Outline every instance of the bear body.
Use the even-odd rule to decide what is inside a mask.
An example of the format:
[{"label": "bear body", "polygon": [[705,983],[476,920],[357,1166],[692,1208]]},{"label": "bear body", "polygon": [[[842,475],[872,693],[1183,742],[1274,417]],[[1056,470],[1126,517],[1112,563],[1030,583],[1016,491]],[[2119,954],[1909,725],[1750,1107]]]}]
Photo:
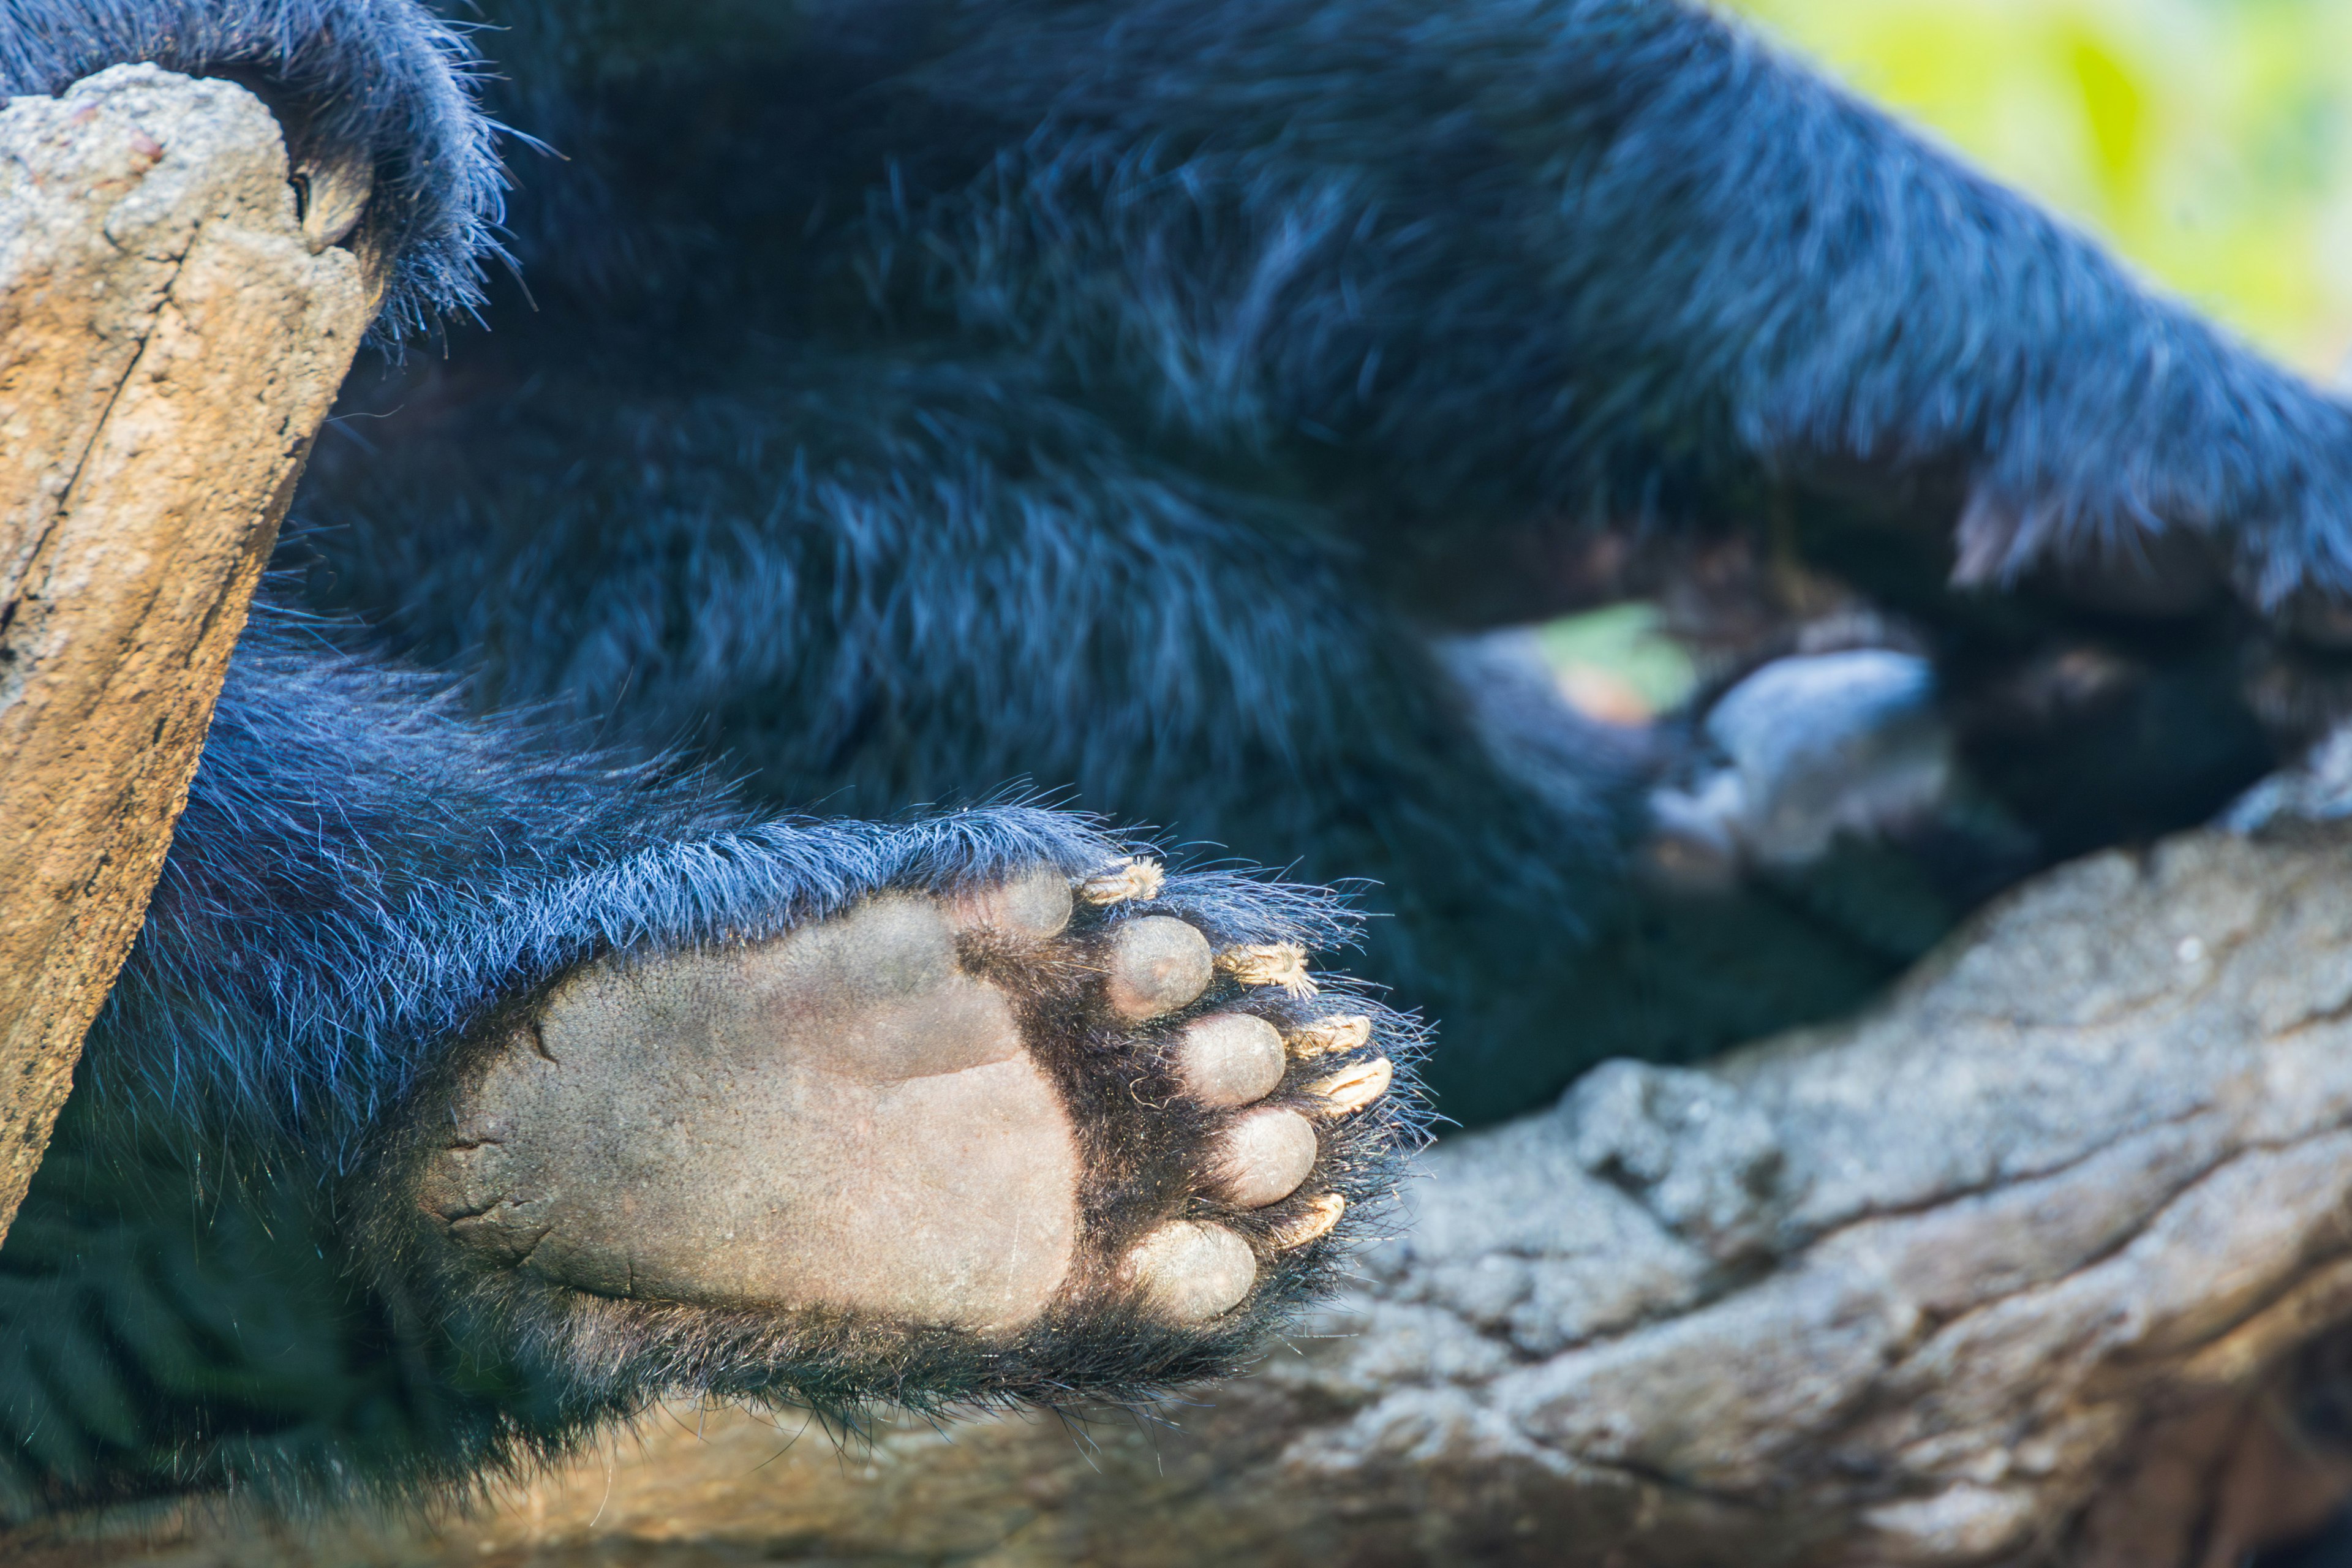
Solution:
[{"label": "bear body", "polygon": [[[2016,868],[2210,814],[2329,715],[2331,607],[2352,580],[2352,412],[2136,285],[2090,245],[1718,19],[1664,0],[739,0],[697,9],[503,0],[463,39],[408,0],[24,0],[0,16],[0,89],[44,93],[126,59],[250,82],[281,116],[296,166],[367,159],[375,193],[352,242],[387,280],[383,335],[424,340],[354,374],[305,481],[137,952],[97,1029],[55,1151],[0,1260],[0,1373],[20,1507],[267,1478],[451,1480],[570,1438],[670,1386],[814,1403],[1030,1396],[1049,1379],[991,1385],[948,1341],[910,1342],[884,1377],[742,1321],[679,1352],[674,1321],[627,1317],[628,1369],[584,1380],[556,1306],[507,1312],[456,1263],[408,1274],[402,1217],[363,1195],[445,1104],[478,1105],[482,1041],[607,956],[694,952],[915,890],[944,900],[1039,865],[1086,888],[1112,851],[1078,810],[1362,890],[1366,975],[1444,1026],[1439,1106],[1463,1121],[1527,1108],[1604,1056],[1683,1058],[1858,1001],[1991,882],[1922,852],[1820,861],[1696,891],[1643,872],[1655,789],[1701,734],[1631,734],[1581,718],[1478,637],[1773,549],[1906,620]],[[1173,904],[1225,951],[1329,935],[1320,905],[1211,873]],[[1112,1378],[1120,1394],[1231,1363],[1242,1330]],[[1272,1269],[1307,1214],[1225,1224]],[[1341,1016],[1271,1014],[1299,1056]],[[1113,1310],[1070,1342],[1160,1342]],[[1317,1285],[1319,1262],[1261,1287],[1268,1314]],[[509,139],[502,197],[490,117],[553,149]],[[562,1289],[634,1300],[580,1264]],[[1005,981],[1024,1021],[1063,1005]]]}]

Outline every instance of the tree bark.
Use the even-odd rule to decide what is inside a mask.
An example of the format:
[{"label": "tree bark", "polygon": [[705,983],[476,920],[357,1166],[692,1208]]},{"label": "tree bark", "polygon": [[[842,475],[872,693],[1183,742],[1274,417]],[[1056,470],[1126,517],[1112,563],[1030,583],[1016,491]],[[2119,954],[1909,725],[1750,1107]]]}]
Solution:
[{"label": "tree bark", "polygon": [[17,98],[0,110],[0,1236],[5,1236],[65,1098],[80,1043],[135,935],[188,788],[229,655],[309,446],[372,315],[373,299],[358,258],[304,236],[276,121],[245,89],[137,66],[110,68],[57,98]]},{"label": "tree bark", "polygon": [[1991,907],[1866,1017],[1759,1044],[1695,1071],[1617,1062],[1584,1079],[1556,1109],[1439,1146],[1399,1236],[1364,1255],[1360,1283],[1253,1373],[1141,1419],[887,1424],[845,1448],[796,1415],[665,1408],[604,1450],[456,1520],[346,1519],[295,1528],[197,1510],[175,1525],[88,1519],[16,1557],[35,1568],[72,1563],[698,1565],[753,1560],[1188,1568],[1188,1564],[1591,1564],[1594,1568],[2067,1564],[2071,1568],[2233,1568],[2247,1550],[2315,1527],[2352,1491],[2352,1447],[2339,1399],[2352,1380],[2352,830],[2291,826],[2264,839],[2210,831],[2063,868]]}]

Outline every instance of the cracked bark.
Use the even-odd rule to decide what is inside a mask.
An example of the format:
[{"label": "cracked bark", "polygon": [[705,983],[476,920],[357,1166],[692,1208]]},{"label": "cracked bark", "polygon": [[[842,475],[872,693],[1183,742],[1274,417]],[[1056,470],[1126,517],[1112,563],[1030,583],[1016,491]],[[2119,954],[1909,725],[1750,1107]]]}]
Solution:
[{"label": "cracked bark", "polygon": [[373,310],[359,259],[305,239],[275,121],[252,95],[233,85],[123,66],[78,84],[61,98],[19,98],[0,108],[0,1235],[5,1235],[67,1092],[81,1040],[134,936],[191,779],[228,657],[310,443]]},{"label": "cracked bark", "polygon": [[2259,839],[2206,832],[2063,868],[1990,908],[1867,1016],[1764,1042],[1694,1071],[1612,1063],[1583,1079],[1556,1109],[1440,1145],[1414,1194],[1410,1229],[1364,1255],[1360,1284],[1250,1376],[1203,1391],[1156,1428],[1112,1415],[1081,1430],[1040,1418],[890,1426],[845,1451],[796,1418],[669,1408],[603,1451],[457,1521],[338,1521],[294,1530],[195,1511],[176,1525],[78,1521],[71,1547],[19,1551],[35,1568],[70,1563],[696,1565],[740,1562],[1198,1564],[1965,1565],[2218,1568],[2316,1524],[2352,1489],[2352,1429],[2334,1399],[2352,1383],[2352,830],[2289,824]]}]

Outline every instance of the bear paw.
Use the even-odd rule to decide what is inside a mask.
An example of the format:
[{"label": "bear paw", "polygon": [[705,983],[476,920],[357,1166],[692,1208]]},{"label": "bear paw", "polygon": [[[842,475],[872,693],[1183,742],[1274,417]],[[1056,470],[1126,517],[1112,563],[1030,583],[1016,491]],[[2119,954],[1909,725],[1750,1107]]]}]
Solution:
[{"label": "bear paw", "polygon": [[1335,1244],[1391,1186],[1413,1110],[1391,1092],[1411,1028],[1363,999],[1322,994],[1297,944],[1235,940],[1218,909],[1232,883],[1192,905],[1154,862],[1130,858],[1077,881],[1045,868],[954,893],[887,892],[772,939],[602,960],[575,970],[471,1053],[397,1184],[443,1279],[552,1332],[532,1336],[607,1362],[615,1347],[654,1352],[663,1384],[812,1399],[1120,1396],[1214,1370],[1332,1271]]}]

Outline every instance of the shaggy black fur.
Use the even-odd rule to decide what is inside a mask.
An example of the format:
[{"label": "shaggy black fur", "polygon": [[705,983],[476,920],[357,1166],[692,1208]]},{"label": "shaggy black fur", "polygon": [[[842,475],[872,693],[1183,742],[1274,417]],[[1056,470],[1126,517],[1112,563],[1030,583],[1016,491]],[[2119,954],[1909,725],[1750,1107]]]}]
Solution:
[{"label": "shaggy black fur", "polygon": [[[652,1373],[587,1389],[546,1374],[523,1341],[473,1335],[370,1288],[335,1192],[456,1033],[583,954],[804,918],[864,891],[1105,852],[1069,817],[983,806],[915,825],[751,820],[732,800],[587,754],[541,722],[565,719],[633,757],[676,746],[720,759],[758,802],[871,819],[1032,784],[1322,880],[1370,878],[1370,973],[1447,1026],[1441,1103],[1466,1121],[1527,1106],[1602,1055],[1686,1056],[1859,999],[1952,918],[1884,920],[1885,868],[1834,867],[1706,899],[1659,894],[1628,871],[1649,761],[1556,707],[1497,696],[1432,640],[1589,604],[1686,551],[1754,540],[1909,618],[1988,794],[2043,858],[2210,813],[2326,712],[2331,656],[2290,645],[2352,581],[2352,413],[2133,283],[2090,245],[1717,17],[1658,0],[494,0],[462,37],[401,0],[0,0],[0,89],[44,92],[121,58],[235,74],[379,159],[370,242],[394,268],[393,331],[442,310],[446,336],[354,377],[295,510],[287,591],[415,661],[465,668],[474,710],[532,705],[534,721],[462,719],[412,679],[264,628],[245,647],[153,917],[91,1047],[58,1149],[0,1259],[0,1379],[28,1498],[265,1474],[452,1475],[641,1397]],[[506,213],[469,89],[561,157],[510,144]],[[1241,925],[1307,918],[1284,895],[1223,883]]]}]

